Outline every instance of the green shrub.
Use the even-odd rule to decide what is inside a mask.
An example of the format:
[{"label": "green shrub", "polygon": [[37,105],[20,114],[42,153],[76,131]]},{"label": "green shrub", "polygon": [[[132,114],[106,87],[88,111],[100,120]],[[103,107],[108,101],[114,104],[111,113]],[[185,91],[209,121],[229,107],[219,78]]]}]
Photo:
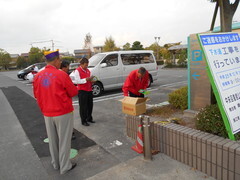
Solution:
[{"label": "green shrub", "polygon": [[187,86],[174,91],[168,95],[169,99],[169,103],[175,107],[175,108],[183,110],[187,109],[188,105],[187,99],[188,95],[188,90]]},{"label": "green shrub", "polygon": [[186,59],[179,59],[177,63],[179,67],[187,67],[187,63]]},{"label": "green shrub", "polygon": [[172,64],[174,63],[168,62],[167,62],[165,66],[165,68],[171,68],[176,67]]},{"label": "green shrub", "polygon": [[187,66],[187,61],[186,60],[182,60],[180,59],[177,63],[179,68],[186,68]]},{"label": "green shrub", "polygon": [[[209,105],[202,109],[200,111],[197,115],[196,118],[196,128],[202,131],[203,131],[217,135],[223,137],[228,138],[228,136],[223,120],[219,109],[217,104],[211,104],[213,105]],[[240,139],[240,133],[239,133],[235,136],[237,138],[235,139]]]},{"label": "green shrub", "polygon": [[157,63],[157,65],[163,65],[164,63],[164,61],[160,60],[161,61],[156,61]]},{"label": "green shrub", "polygon": [[167,62],[164,67],[165,68],[186,68],[187,66],[187,64],[174,64],[170,62]]}]

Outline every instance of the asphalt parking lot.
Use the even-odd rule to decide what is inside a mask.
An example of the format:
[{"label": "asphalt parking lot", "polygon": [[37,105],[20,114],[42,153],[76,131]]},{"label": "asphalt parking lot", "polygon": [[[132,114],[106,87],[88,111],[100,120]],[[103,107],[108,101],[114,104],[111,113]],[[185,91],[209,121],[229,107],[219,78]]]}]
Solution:
[{"label": "asphalt parking lot", "polygon": [[[42,142],[46,135],[44,131],[45,126],[40,112],[34,101],[32,90],[32,85],[26,81],[19,80],[16,75],[17,71],[10,71],[8,72],[0,72],[0,96],[1,102],[0,107],[0,112],[2,115],[1,122],[1,162],[3,162],[0,168],[1,177],[7,177],[3,179],[16,179],[13,177],[18,177],[18,179],[30,179],[37,176],[37,179],[70,179],[84,179],[92,177],[96,178],[98,174],[108,170],[113,167],[121,166],[130,160],[135,160],[142,157],[130,149],[134,143],[126,136],[125,132],[124,115],[121,110],[121,104],[119,101],[123,96],[120,89],[106,92],[103,96],[94,98],[94,104],[93,117],[96,122],[88,127],[81,125],[78,110],[77,96],[73,98],[74,112],[74,128],[78,138],[72,142],[72,148],[78,149],[78,155],[72,160],[79,164],[72,172],[61,177],[58,172],[53,170],[50,163],[50,159],[47,144]],[[148,106],[158,104],[167,101],[167,97],[168,93],[183,86],[187,85],[187,69],[159,69],[159,77],[157,81],[153,83],[151,88],[149,88],[150,93],[149,97],[150,101],[147,102]],[[9,166],[16,167],[13,172],[7,170]],[[165,158],[162,154],[166,161],[170,162],[169,158]]]}]

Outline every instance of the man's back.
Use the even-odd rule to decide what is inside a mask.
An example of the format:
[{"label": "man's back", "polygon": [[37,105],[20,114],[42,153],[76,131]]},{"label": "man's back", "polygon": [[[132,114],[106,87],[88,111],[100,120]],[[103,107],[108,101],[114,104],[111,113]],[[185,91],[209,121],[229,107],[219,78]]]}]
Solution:
[{"label": "man's back", "polygon": [[142,89],[146,89],[148,84],[149,76],[149,75],[148,71],[146,71],[143,77],[139,78],[137,74],[138,74],[138,69],[136,70],[134,70],[131,72],[130,73],[126,79],[122,88],[123,92],[124,92],[124,96],[128,96],[129,91],[130,92],[134,94],[139,96],[140,95],[142,94],[138,92],[140,91],[138,90]]},{"label": "man's back", "polygon": [[73,111],[72,100],[71,98],[76,95],[77,95],[77,89],[73,84],[71,80],[68,75],[64,72],[63,71],[59,71],[56,67],[49,65],[47,65],[45,69],[37,74],[34,79],[33,86],[34,84],[34,95],[37,99],[37,101],[41,109],[42,113],[46,116],[59,116]]}]

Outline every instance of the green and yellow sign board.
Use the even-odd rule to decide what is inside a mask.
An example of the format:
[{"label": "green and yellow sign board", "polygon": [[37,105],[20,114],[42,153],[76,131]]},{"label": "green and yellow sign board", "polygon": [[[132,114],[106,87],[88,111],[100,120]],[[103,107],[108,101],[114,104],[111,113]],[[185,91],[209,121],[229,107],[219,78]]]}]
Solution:
[{"label": "green and yellow sign board", "polygon": [[206,62],[207,66],[207,70],[208,76],[218,103],[228,134],[230,139],[234,140],[234,134],[240,131],[240,37],[238,33],[215,33],[213,34],[199,34],[198,37]]}]

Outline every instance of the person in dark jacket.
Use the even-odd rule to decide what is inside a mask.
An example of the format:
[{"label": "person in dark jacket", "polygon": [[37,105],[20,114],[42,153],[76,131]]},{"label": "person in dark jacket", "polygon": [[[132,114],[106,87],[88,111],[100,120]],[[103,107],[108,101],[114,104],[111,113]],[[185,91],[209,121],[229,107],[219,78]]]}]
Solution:
[{"label": "person in dark jacket", "polygon": [[[67,73],[68,75],[69,73],[69,65],[70,65],[69,61],[65,60],[64,60],[61,62],[60,69],[61,70]],[[74,131],[72,134],[72,138],[70,139],[74,140],[76,139],[76,138]]]},{"label": "person in dark jacket", "polygon": [[69,61],[65,60],[64,60],[61,62],[60,69],[61,70],[67,73],[68,75],[69,73],[69,65],[70,65]]},{"label": "person in dark jacket", "polygon": [[87,126],[89,126],[89,122],[91,123],[95,123],[95,121],[93,121],[92,114],[93,106],[93,102],[92,85],[94,76],[91,76],[91,73],[88,68],[88,64],[89,62],[87,58],[82,58],[80,62],[80,66],[75,70],[74,84],[77,84],[78,89],[79,107],[80,108],[79,111],[81,119],[82,125]]}]

